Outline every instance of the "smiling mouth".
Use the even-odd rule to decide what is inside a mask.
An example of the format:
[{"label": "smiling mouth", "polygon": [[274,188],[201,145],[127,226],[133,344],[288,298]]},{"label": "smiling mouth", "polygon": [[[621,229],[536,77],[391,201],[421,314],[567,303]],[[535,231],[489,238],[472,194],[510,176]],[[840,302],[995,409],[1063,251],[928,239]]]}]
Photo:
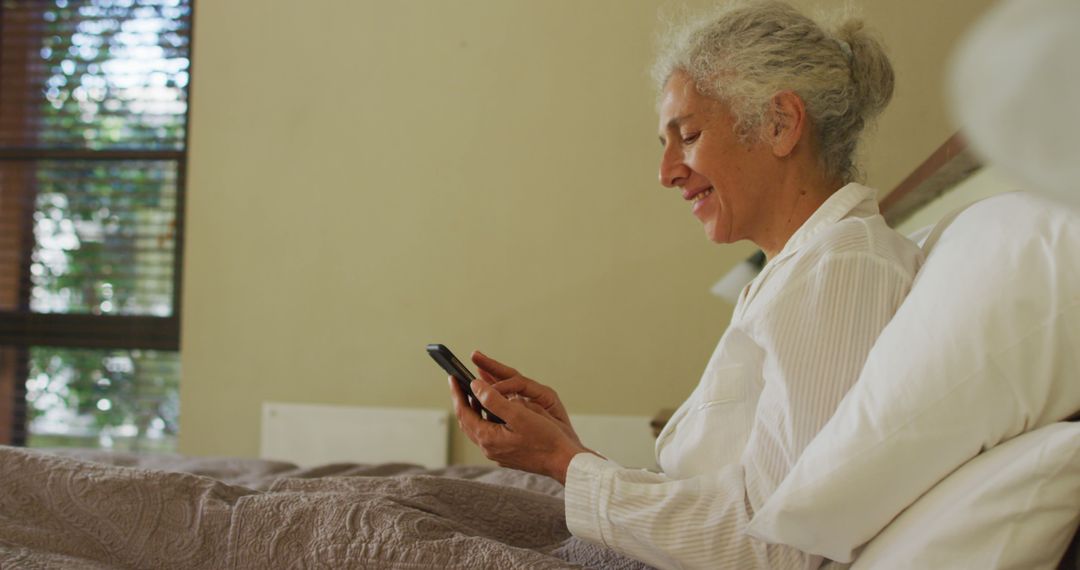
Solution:
[{"label": "smiling mouth", "polygon": [[713,188],[710,187],[694,195],[689,199],[694,203],[699,202],[708,196],[713,192]]}]

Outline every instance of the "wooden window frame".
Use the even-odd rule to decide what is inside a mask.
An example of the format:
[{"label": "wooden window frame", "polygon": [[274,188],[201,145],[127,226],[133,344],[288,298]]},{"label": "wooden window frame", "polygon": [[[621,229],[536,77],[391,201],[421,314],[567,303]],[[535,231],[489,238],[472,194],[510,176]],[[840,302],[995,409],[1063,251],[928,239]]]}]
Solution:
[{"label": "wooden window frame", "polygon": [[[32,346],[45,346],[70,348],[180,350],[180,325],[186,197],[192,76],[195,0],[189,0],[188,45],[188,73],[183,148],[179,150],[158,150],[113,148],[105,150],[58,148],[36,148],[0,147],[0,162],[49,160],[56,161],[166,161],[175,163],[177,169],[175,225],[173,251],[172,317],[147,316],[35,313],[30,311],[32,253],[34,245],[33,224],[34,196],[23,196],[26,207],[21,213],[21,261],[19,265],[18,292],[14,310],[0,310],[0,444],[26,445],[28,433],[25,383],[29,374],[29,353]],[[0,52],[0,75],[10,87],[3,64],[3,58]],[[4,5],[0,1],[0,35],[4,25]]]}]

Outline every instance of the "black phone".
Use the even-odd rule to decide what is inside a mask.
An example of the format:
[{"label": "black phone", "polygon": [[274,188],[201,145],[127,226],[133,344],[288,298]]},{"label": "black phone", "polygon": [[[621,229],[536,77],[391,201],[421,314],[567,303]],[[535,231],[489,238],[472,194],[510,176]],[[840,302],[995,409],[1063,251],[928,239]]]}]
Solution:
[{"label": "black phone", "polygon": [[479,402],[472,390],[470,384],[476,378],[444,344],[428,344],[426,348],[429,355],[449,374],[453,376],[467,396],[469,404],[480,412],[481,416],[488,421],[501,424],[506,423],[502,419],[485,409]]}]

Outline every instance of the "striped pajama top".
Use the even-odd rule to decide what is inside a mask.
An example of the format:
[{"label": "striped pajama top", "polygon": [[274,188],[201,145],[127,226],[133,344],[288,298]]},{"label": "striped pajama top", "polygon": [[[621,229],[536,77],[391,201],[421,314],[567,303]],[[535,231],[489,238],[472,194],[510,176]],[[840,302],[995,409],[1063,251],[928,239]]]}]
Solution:
[{"label": "striped pajama top", "polygon": [[830,196],[742,292],[730,324],[711,357],[696,389],[676,412],[656,441],[658,472],[624,468],[589,452],[576,455],[568,467],[565,498],[567,526],[574,535],[606,546],[660,568],[756,568],[815,569],[823,560],[784,545],[768,545],[745,534],[754,513],[771,495],[856,380],[873,343],[909,291],[923,255],[916,245],[888,227],[879,213],[874,190],[851,183]]}]

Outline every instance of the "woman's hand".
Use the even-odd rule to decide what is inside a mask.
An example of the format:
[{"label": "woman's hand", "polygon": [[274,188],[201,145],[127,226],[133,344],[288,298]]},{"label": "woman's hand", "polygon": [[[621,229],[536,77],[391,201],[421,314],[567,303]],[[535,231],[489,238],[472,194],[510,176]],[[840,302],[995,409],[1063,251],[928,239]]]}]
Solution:
[{"label": "woman's hand", "polygon": [[[565,410],[553,390],[521,376],[516,371],[478,353],[474,353],[473,359],[480,368],[482,378],[473,382],[471,387],[481,404],[487,409],[504,420],[506,424],[497,424],[484,420],[468,404],[466,395],[451,377],[450,384],[459,425],[468,438],[481,448],[485,456],[502,466],[547,475],[564,484],[568,465],[576,454],[589,451],[580,442],[570,426]],[[508,386],[517,386],[521,390],[508,390],[508,393],[526,397],[508,398],[496,388],[499,384],[512,381]],[[529,393],[536,395],[535,401]]]},{"label": "woman's hand", "polygon": [[481,378],[491,385],[501,394],[509,399],[524,398],[530,403],[542,409],[555,420],[560,423],[563,430],[572,440],[581,445],[580,440],[573,428],[568,414],[557,394],[552,388],[523,376],[517,370],[498,361],[478,351],[474,351],[470,357],[477,367]]}]

